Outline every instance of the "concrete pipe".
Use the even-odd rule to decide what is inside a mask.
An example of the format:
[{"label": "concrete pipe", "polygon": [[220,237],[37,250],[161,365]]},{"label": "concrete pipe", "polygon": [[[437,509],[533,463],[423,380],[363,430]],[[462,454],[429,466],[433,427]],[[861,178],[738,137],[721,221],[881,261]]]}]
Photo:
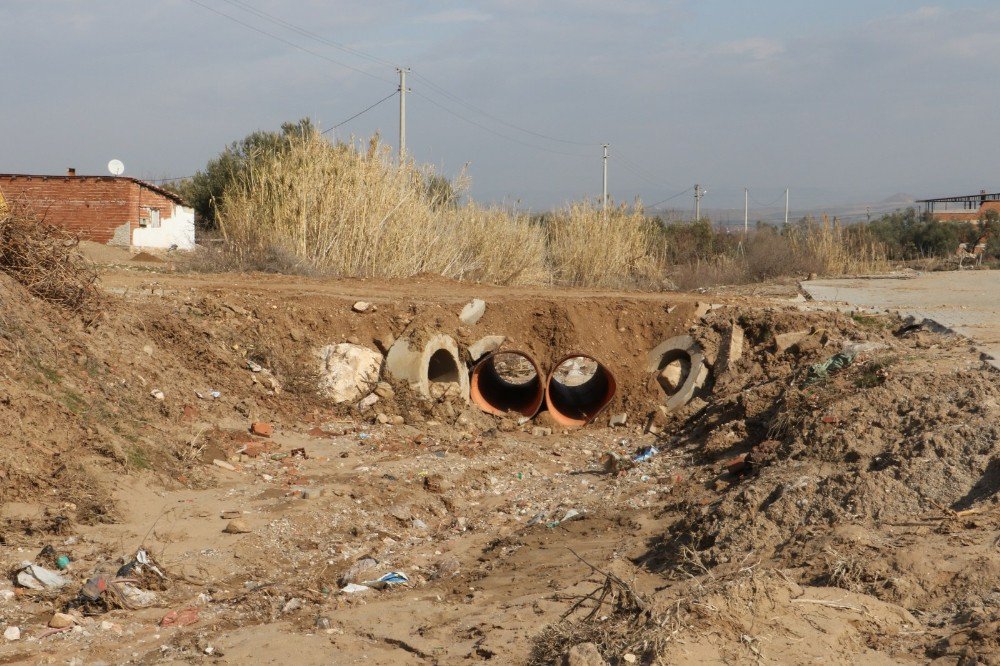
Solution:
[{"label": "concrete pipe", "polygon": [[394,343],[387,354],[384,366],[386,373],[397,379],[408,382],[411,388],[427,398],[439,398],[453,391],[466,402],[469,398],[469,378],[465,366],[461,363],[457,344],[449,335],[437,334],[424,341],[419,341],[412,338],[402,338]]},{"label": "concrete pipe", "polygon": [[489,354],[473,367],[470,379],[470,397],[472,402],[485,412],[499,416],[512,412],[531,418],[539,411],[544,400],[544,389],[543,380],[537,364],[531,356],[524,352],[515,350],[505,350]]},{"label": "concrete pipe", "polygon": [[554,366],[547,379],[545,401],[549,412],[554,421],[564,426],[579,427],[590,423],[612,401],[617,389],[616,379],[610,370],[593,357],[585,354],[570,354],[559,360]]},{"label": "concrete pipe", "polygon": [[647,359],[647,371],[655,374],[655,378],[667,397],[664,405],[671,411],[681,408],[689,402],[698,390],[704,385],[708,372],[703,352],[700,346],[690,335],[682,335],[666,340],[649,353]]}]

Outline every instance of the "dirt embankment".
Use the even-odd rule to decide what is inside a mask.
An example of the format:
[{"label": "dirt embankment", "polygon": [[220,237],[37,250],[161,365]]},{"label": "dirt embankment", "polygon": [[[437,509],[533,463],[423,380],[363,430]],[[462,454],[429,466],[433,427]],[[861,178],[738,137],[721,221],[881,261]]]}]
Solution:
[{"label": "dirt embankment", "polygon": [[[3,624],[23,629],[25,639],[0,645],[2,660],[59,659],[77,654],[107,661],[219,660],[282,663],[289,633],[302,663],[328,663],[331,654],[372,663],[449,663],[486,660],[551,663],[588,641],[610,663],[748,660],[787,662],[842,655],[844,661],[988,660],[996,650],[998,435],[996,378],[962,342],[867,315],[850,316],[734,299],[698,320],[694,296],[479,288],[436,279],[382,283],[185,275],[119,270],[105,275],[102,316],[82,321],[31,298],[17,284],[0,279],[1,417],[8,425],[1,457],[3,567],[13,570],[48,544],[70,556],[72,585],[59,592],[21,592],[0,606]],[[484,415],[460,400],[420,400],[397,383],[375,410],[329,404],[316,395],[317,348],[344,341],[384,351],[394,340],[427,331],[451,334],[462,349],[486,334],[504,335],[506,347],[529,352],[546,372],[554,360],[574,351],[596,356],[615,373],[620,389],[608,411],[592,426],[540,436],[532,423]],[[660,387],[645,370],[647,352],[664,339],[690,331],[713,357],[734,322],[745,334],[744,356],[725,373],[716,368],[698,396],[681,413],[662,414]],[[87,577],[116,568],[141,545],[153,553],[170,577],[149,607],[79,615],[79,629],[41,638],[53,610],[66,610]],[[409,586],[354,594],[338,590],[395,571],[406,573]],[[651,459],[609,474],[599,461],[609,451],[626,460],[648,445],[659,449]],[[846,367],[819,378],[808,369],[846,349],[858,354]],[[477,295],[487,300],[486,314],[472,327],[458,321],[460,307]],[[158,627],[168,610],[198,609],[190,627]],[[254,420],[274,425],[270,438],[247,432]],[[628,412],[626,426],[609,429],[607,415]],[[381,424],[375,412],[402,416],[402,423]],[[376,305],[362,313],[350,307],[361,298]]]}]

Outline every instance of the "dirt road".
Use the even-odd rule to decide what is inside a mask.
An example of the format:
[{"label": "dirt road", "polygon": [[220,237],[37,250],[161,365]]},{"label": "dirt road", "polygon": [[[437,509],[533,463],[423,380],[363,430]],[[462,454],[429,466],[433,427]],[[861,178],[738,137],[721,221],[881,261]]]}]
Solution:
[{"label": "dirt road", "polygon": [[804,281],[801,286],[814,300],[845,303],[851,306],[870,308],[892,312],[921,321],[927,319],[973,340],[994,366],[1000,368],[1000,271],[984,270],[932,272],[898,278],[855,278]]}]

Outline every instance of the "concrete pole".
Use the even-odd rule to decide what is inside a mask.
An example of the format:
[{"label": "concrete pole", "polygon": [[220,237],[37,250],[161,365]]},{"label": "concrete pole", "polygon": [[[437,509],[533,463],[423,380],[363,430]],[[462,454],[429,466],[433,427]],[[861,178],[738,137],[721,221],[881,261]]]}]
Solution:
[{"label": "concrete pole", "polygon": [[407,89],[406,86],[406,73],[410,70],[407,68],[397,68],[400,77],[399,90],[399,145],[398,150],[400,163],[403,162],[406,149],[406,112],[405,101]]},{"label": "concrete pole", "polygon": [[605,220],[607,219],[608,197],[608,170],[609,144],[603,144],[603,177],[602,200],[602,208]]},{"label": "concrete pole", "polygon": [[785,195],[785,209],[784,222],[787,227],[789,217],[789,190],[790,189],[786,188]]},{"label": "concrete pole", "polygon": [[695,187],[695,214],[696,212],[695,219],[696,222],[701,219],[700,212],[700,202],[702,195],[700,184],[696,184]]},{"label": "concrete pole", "polygon": [[746,237],[748,234],[748,188],[745,187],[745,200],[744,223],[744,236]]}]

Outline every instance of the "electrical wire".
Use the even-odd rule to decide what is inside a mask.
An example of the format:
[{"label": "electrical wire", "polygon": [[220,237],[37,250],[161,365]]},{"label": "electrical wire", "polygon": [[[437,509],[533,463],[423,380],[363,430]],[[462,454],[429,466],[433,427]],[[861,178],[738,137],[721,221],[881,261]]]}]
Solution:
[{"label": "electrical wire", "polygon": [[772,201],[767,203],[762,203],[756,200],[753,196],[748,194],[749,200],[758,206],[763,207],[767,207],[772,206],[781,200],[785,195],[783,191],[782,193]]},{"label": "electrical wire", "polygon": [[325,134],[336,129],[373,109],[393,97],[395,97],[398,91],[394,91],[390,94],[355,114],[337,124],[332,126],[326,130],[320,133]]},{"label": "electrical wire", "polygon": [[264,20],[292,31],[313,40],[351,54],[388,67],[396,67],[396,65],[379,57],[331,40],[307,29],[285,20],[280,17],[257,8],[242,0],[222,0],[237,8],[254,15]]},{"label": "electrical wire", "polygon": [[504,120],[468,102],[444,89],[427,78],[414,71],[412,75],[440,94],[448,99],[507,127],[536,137],[555,142],[581,146],[599,146],[603,144],[595,142],[585,142],[560,138],[527,129]]},{"label": "electrical wire", "polygon": [[652,209],[662,204],[677,198],[685,194],[694,189],[693,187],[688,187],[681,191],[662,200],[646,206],[647,209]]},{"label": "electrical wire", "polygon": [[189,0],[190,2],[253,31],[271,38],[298,50],[322,59],[336,65],[386,83],[394,83],[391,80],[339,61],[313,50],[262,29],[224,12],[218,10],[197,0]]},{"label": "electrical wire", "polygon": [[500,133],[485,125],[462,115],[452,110],[424,94],[412,90],[410,94],[421,98],[449,114],[496,136],[529,148],[544,152],[565,156],[585,158],[591,156],[554,150],[526,142],[516,138]]}]

